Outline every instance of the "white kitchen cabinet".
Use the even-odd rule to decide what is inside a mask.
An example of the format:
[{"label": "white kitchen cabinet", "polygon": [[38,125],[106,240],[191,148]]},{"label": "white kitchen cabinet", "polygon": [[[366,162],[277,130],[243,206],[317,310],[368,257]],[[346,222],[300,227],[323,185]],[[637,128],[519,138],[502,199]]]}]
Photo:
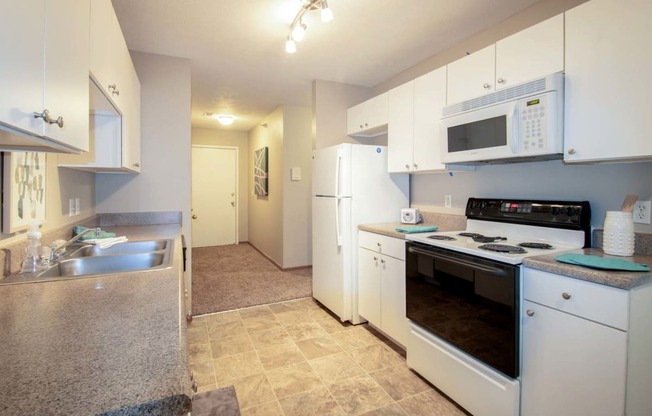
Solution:
[{"label": "white kitchen cabinet", "polygon": [[373,137],[387,133],[388,115],[388,93],[383,93],[366,101],[348,109],[347,112],[347,134],[351,136],[360,137]]},{"label": "white kitchen cabinet", "polygon": [[90,72],[91,76],[90,89],[91,102],[90,109],[90,146],[88,154],[76,156],[63,156],[59,158],[59,166],[69,168],[100,173],[140,173],[141,142],[140,119],[141,103],[140,84],[116,16],[110,0],[91,0],[90,63]]},{"label": "white kitchen cabinet", "polygon": [[532,269],[525,268],[523,278],[522,333],[522,381],[521,416],[562,414],[575,415],[646,415],[652,413],[652,399],[648,393],[652,354],[649,347],[651,323],[650,315],[652,287],[645,286],[629,290],[619,289]]},{"label": "white kitchen cabinet", "polygon": [[458,60],[448,64],[448,80],[447,105],[454,104],[471,99],[560,71],[564,71],[564,16],[561,14],[517,33],[487,47]]},{"label": "white kitchen cabinet", "polygon": [[409,328],[406,316],[405,289],[405,242],[401,239],[360,231],[359,236],[358,275],[358,302],[359,314],[387,335],[402,345],[406,346]]},{"label": "white kitchen cabinet", "polygon": [[440,162],[441,148],[441,134],[440,127],[441,111],[446,103],[446,67],[441,67],[412,81],[395,88],[389,91],[388,142],[388,171],[394,173],[411,173],[441,171],[446,170],[446,166]]},{"label": "white kitchen cabinet", "polygon": [[[89,0],[33,0],[21,1],[13,0],[4,5],[0,18],[0,34],[5,41],[0,48],[0,86],[3,90],[0,99],[0,148],[8,150],[41,150],[70,153],[88,150],[88,91],[89,45]],[[35,118],[34,113],[42,114],[43,118]]]},{"label": "white kitchen cabinet", "polygon": [[565,118],[564,161],[568,163],[579,162],[621,161],[648,160],[652,158],[652,141],[649,136],[652,126],[652,105],[649,69],[652,65],[652,50],[645,45],[652,37],[652,25],[649,20],[652,15],[652,2],[645,0],[631,0],[625,4],[615,0],[592,0],[566,12],[565,37]]},{"label": "white kitchen cabinet", "polygon": [[558,15],[501,40],[496,43],[496,69],[495,86],[496,90],[509,87],[564,70],[564,14]]}]

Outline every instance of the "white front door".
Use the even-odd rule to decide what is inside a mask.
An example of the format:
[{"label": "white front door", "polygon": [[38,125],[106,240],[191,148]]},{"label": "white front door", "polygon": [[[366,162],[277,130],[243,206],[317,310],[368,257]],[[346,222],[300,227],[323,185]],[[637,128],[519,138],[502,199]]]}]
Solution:
[{"label": "white front door", "polygon": [[192,146],[192,247],[200,247],[237,244],[237,148],[198,146]]}]

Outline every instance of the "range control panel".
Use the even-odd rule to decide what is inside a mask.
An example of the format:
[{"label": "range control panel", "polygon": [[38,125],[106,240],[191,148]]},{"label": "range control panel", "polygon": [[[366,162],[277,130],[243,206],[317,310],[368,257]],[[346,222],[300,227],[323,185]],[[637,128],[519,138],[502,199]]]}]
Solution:
[{"label": "range control panel", "polygon": [[582,230],[590,229],[590,203],[586,201],[553,201],[531,200],[499,199],[469,198],[466,209],[466,216],[470,219],[516,223],[530,225],[544,226]]}]

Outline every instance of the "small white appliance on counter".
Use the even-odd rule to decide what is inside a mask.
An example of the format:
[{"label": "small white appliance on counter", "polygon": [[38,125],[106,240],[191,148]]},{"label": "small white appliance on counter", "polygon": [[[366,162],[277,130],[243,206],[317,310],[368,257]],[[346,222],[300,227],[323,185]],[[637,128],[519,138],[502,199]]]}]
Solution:
[{"label": "small white appliance on counter", "polygon": [[363,322],[358,313],[357,270],[358,225],[364,223],[396,222],[399,209],[409,204],[409,174],[388,174],[387,169],[387,147],[378,146],[341,144],[315,151],[313,156],[312,219],[313,279],[313,296],[344,321],[350,321],[357,324]]},{"label": "small white appliance on counter", "polygon": [[469,198],[466,206],[467,228],[462,231],[408,234],[406,238],[406,314],[411,323],[407,346],[407,364],[475,416],[518,416],[521,392],[521,264],[524,258],[573,250],[590,245],[590,204],[586,201],[549,201]]},{"label": "small white appliance on counter", "polygon": [[406,224],[417,224],[422,221],[422,218],[419,209],[411,208],[405,208],[401,210],[401,223]]},{"label": "small white appliance on counter", "polygon": [[562,73],[556,73],[548,76],[508,88],[470,100],[448,106],[443,109],[442,128],[442,162],[461,164],[495,163],[536,160],[561,159],[563,150],[563,117],[564,81]]}]

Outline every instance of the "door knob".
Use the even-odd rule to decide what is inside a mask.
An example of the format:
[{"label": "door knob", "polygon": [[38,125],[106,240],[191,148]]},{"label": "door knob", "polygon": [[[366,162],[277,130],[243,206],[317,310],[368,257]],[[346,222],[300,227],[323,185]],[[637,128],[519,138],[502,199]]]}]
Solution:
[{"label": "door knob", "polygon": [[192,219],[197,219],[197,215],[195,214],[193,214],[192,217]]}]

